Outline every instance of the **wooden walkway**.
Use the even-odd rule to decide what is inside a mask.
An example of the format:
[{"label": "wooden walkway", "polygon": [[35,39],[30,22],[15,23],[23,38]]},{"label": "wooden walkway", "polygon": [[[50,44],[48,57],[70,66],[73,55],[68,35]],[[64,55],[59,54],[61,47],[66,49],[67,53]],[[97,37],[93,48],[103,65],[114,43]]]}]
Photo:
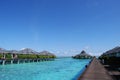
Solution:
[{"label": "wooden walkway", "polygon": [[80,76],[78,80],[114,80],[112,78],[108,73],[108,72],[100,62],[99,62],[95,57],[89,66],[88,66],[84,73]]}]

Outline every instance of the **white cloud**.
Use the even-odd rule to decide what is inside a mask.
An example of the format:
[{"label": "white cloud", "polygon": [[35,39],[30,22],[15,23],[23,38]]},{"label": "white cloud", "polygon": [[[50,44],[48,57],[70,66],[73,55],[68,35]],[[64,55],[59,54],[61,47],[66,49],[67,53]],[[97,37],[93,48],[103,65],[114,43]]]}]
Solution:
[{"label": "white cloud", "polygon": [[81,51],[80,50],[72,49],[70,50],[52,50],[51,52],[57,55],[58,56],[73,56],[80,53]]},{"label": "white cloud", "polygon": [[19,50],[23,50],[27,48],[22,48]]}]

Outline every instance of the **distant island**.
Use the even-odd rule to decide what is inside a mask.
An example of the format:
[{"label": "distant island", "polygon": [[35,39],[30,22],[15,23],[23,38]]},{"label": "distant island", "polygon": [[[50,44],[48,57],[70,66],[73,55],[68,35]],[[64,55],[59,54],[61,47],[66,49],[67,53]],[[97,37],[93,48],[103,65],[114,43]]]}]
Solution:
[{"label": "distant island", "polygon": [[72,57],[75,59],[89,59],[93,57],[87,53],[83,50],[82,52],[81,50],[81,53],[74,56]]}]

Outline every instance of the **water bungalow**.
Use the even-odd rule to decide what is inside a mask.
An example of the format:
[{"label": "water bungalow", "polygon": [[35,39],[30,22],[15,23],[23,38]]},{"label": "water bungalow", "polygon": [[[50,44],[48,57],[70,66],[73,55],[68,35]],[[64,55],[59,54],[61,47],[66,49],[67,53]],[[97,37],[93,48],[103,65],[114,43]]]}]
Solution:
[{"label": "water bungalow", "polygon": [[107,51],[100,56],[99,58],[103,64],[114,65],[120,65],[120,47],[116,47],[112,49]]},{"label": "water bungalow", "polygon": [[116,47],[112,49],[107,51],[100,56],[99,58],[101,62],[108,71],[109,71],[110,75],[114,77],[115,79],[116,80],[120,80],[120,47]]},{"label": "water bungalow", "polygon": [[[0,65],[9,64],[15,64],[24,63],[37,62],[44,61],[48,61],[55,60],[53,59],[57,57],[53,54],[47,51],[44,51],[39,53],[27,48],[28,49],[25,49],[21,51],[11,50],[12,51],[7,51],[3,49],[0,49]],[[23,53],[20,53],[21,52]],[[36,53],[33,53],[34,52]]]},{"label": "water bungalow", "polygon": [[73,58],[78,59],[88,59],[92,58],[92,56],[88,54],[83,50],[83,51],[80,52],[82,53],[75,55],[77,56],[73,56]]}]

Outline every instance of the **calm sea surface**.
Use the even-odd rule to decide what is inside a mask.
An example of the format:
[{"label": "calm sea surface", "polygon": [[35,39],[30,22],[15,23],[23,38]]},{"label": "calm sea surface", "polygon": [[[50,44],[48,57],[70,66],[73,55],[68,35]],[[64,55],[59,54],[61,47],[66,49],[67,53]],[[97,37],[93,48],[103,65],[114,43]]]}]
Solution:
[{"label": "calm sea surface", "polygon": [[56,59],[55,60],[55,61],[38,62],[34,63],[28,63],[18,64],[4,65],[0,65],[0,80],[76,80],[80,74],[84,69],[86,64],[88,64],[90,60],[83,60],[85,59],[78,60],[70,58],[60,58]]}]

